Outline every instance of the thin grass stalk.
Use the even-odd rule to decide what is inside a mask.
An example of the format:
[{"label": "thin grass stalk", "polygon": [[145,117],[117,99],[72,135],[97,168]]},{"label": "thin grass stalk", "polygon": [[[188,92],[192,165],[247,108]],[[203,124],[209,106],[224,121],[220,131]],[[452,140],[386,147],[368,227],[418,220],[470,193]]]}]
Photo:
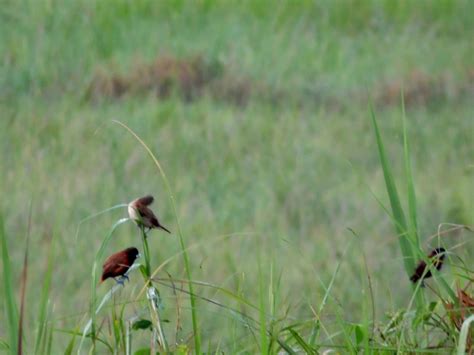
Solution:
[{"label": "thin grass stalk", "polygon": [[[408,208],[408,226],[407,235],[412,244],[412,254],[413,252],[413,246],[417,252],[413,254],[421,254],[422,252],[419,239],[417,215],[416,200],[416,195],[414,185],[414,181],[411,166],[411,156],[406,123],[406,116],[404,98],[403,90],[401,94],[402,114],[403,134],[404,150],[405,172],[407,184]],[[419,292],[420,289],[415,288],[416,302],[418,306],[424,305],[426,302],[423,292]]]},{"label": "thin grass stalk", "polygon": [[28,234],[24,259],[21,279],[20,302],[20,315],[18,327],[18,355],[23,355],[23,332],[25,305],[26,288],[28,269],[28,262],[29,240],[29,232]]},{"label": "thin grass stalk", "polygon": [[416,194],[414,186],[414,182],[411,165],[411,155],[407,129],[405,108],[403,91],[401,96],[402,106],[402,112],[403,134],[404,149],[405,171],[407,183],[408,206],[409,224],[409,234],[410,238],[413,242],[416,248],[421,251],[420,244],[418,229],[416,201]]},{"label": "thin grass stalk", "polygon": [[0,242],[2,250],[3,276],[3,297],[5,301],[7,317],[7,329],[9,329],[10,347],[11,353],[16,354],[18,351],[17,345],[18,335],[18,311],[15,300],[13,284],[12,278],[13,274],[10,261],[4,226],[3,216],[0,212]]},{"label": "thin grass stalk", "polygon": [[265,292],[263,271],[262,270],[260,257],[259,256],[258,267],[259,291],[259,311],[260,333],[260,354],[268,354],[269,347],[266,329],[267,330],[265,297],[264,296]]},{"label": "thin grass stalk", "polygon": [[[192,280],[191,270],[189,263],[189,259],[185,245],[177,211],[176,202],[166,175],[159,162],[149,148],[137,134],[126,125],[114,119],[113,122],[123,127],[142,145],[154,162],[162,178],[171,201],[177,227],[181,250],[183,257],[186,275],[189,280]],[[188,284],[190,295],[190,302],[195,348],[195,353],[200,354],[201,352],[201,340],[199,330],[196,303],[196,298],[193,289],[193,283]]]},{"label": "thin grass stalk", "polygon": [[49,240],[48,250],[47,267],[44,278],[41,294],[39,310],[38,319],[38,331],[37,331],[35,344],[34,351],[34,355],[39,353],[40,344],[44,335],[44,333],[46,322],[46,317],[49,301],[48,297],[51,283],[53,267],[54,253],[54,233]]},{"label": "thin grass stalk", "polygon": [[[147,286],[147,297],[149,304],[150,312],[152,319],[154,327],[153,336],[157,341],[159,345],[165,353],[169,352],[168,346],[164,332],[159,311],[161,301],[158,289],[153,285],[151,277],[151,271],[149,249],[147,238],[143,225],[141,225],[140,228],[142,242],[143,246],[145,262],[144,272],[142,274],[144,278],[145,283]],[[154,338],[151,345],[154,346],[155,340]]]},{"label": "thin grass stalk", "polygon": [[132,322],[130,319],[126,324],[126,337],[125,354],[127,355],[131,355],[132,342],[131,331],[132,326]]},{"label": "thin grass stalk", "polygon": [[54,328],[53,323],[51,323],[50,328],[50,329],[46,346],[46,349],[45,354],[52,354],[52,350],[53,338]]}]

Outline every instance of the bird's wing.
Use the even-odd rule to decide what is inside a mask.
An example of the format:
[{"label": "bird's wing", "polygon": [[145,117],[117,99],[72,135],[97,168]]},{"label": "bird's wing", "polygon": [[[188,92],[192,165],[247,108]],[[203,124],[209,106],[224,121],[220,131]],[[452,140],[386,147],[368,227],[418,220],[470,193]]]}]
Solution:
[{"label": "bird's wing", "polygon": [[124,260],[114,260],[104,263],[103,267],[102,280],[106,279],[108,277],[114,277],[116,276],[125,274],[130,267],[133,262],[130,262],[124,258]]},{"label": "bird's wing", "polygon": [[155,225],[158,225],[158,221],[152,210],[147,207],[143,206],[142,205],[139,209],[140,216],[149,220]]},{"label": "bird's wing", "polygon": [[154,200],[154,197],[150,195],[147,195],[138,199],[137,200],[138,204],[145,205],[143,206],[148,206],[152,204]]},{"label": "bird's wing", "polygon": [[410,278],[411,281],[416,282],[421,278],[424,272],[426,267],[426,263],[423,261],[421,261],[418,265],[414,273],[413,274]]}]

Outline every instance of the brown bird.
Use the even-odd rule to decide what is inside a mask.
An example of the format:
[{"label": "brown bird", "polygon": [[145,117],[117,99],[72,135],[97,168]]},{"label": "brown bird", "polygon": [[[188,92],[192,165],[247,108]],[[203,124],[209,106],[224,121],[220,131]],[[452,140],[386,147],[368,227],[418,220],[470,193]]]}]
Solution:
[{"label": "brown bird", "polygon": [[147,207],[152,204],[154,200],[153,196],[147,194],[147,196],[135,199],[128,206],[128,211],[130,219],[134,220],[137,224],[145,227],[149,230],[155,228],[159,228],[169,233],[171,233],[168,229],[161,225],[157,218],[151,209]]},{"label": "brown bird", "polygon": [[100,280],[102,284],[102,282],[109,278],[114,278],[117,282],[121,283],[123,282],[117,281],[116,277],[121,276],[124,278],[128,279],[126,274],[129,269],[137,258],[140,252],[135,247],[131,247],[113,254],[106,259],[103,265],[103,272]]},{"label": "brown bird", "polygon": [[[443,259],[444,261],[446,250],[441,247],[432,250],[428,256],[428,258],[433,266],[438,270],[442,269],[443,263]],[[421,260],[415,270],[414,274],[410,278],[411,281],[415,283],[422,279],[422,287],[423,285],[423,281],[427,278],[432,276],[431,270],[426,271],[427,266],[426,262]]]}]

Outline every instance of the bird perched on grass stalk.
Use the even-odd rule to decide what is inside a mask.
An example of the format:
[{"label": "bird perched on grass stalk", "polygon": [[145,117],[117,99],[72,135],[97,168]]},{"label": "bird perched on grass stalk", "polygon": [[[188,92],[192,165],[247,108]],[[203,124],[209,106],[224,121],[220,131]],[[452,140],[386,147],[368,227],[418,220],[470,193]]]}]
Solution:
[{"label": "bird perched on grass stalk", "polygon": [[134,220],[138,225],[143,227],[148,228],[148,231],[155,228],[164,230],[169,233],[171,233],[167,228],[161,225],[159,221],[153,212],[148,206],[152,204],[154,200],[153,196],[148,195],[143,197],[136,199],[129,203],[128,207],[128,211],[130,219]]},{"label": "bird perched on grass stalk", "polygon": [[109,278],[114,278],[114,280],[118,282],[123,284],[123,279],[122,281],[115,279],[120,276],[128,280],[128,276],[126,274],[135,261],[139,255],[139,251],[134,247],[128,248],[113,254],[106,259],[103,265],[103,272],[100,280],[102,284],[102,282]]},{"label": "bird perched on grass stalk", "polygon": [[[432,276],[431,270],[426,270],[427,266],[426,262],[422,260],[417,266],[413,274],[410,278],[411,281],[415,283],[422,279],[422,286],[424,286],[423,283],[424,280]],[[446,250],[441,247],[432,250],[428,256],[428,258],[432,266],[439,270],[443,267],[443,261],[445,257]]]}]

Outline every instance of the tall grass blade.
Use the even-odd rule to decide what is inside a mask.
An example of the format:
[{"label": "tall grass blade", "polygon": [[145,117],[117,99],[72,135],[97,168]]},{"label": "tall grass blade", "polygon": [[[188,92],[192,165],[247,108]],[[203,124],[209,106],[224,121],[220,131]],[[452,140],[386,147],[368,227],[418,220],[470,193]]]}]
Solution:
[{"label": "tall grass blade", "polygon": [[411,166],[411,156],[406,123],[406,113],[405,109],[404,96],[403,91],[401,95],[402,107],[403,138],[404,146],[405,174],[406,174],[407,186],[408,204],[409,224],[408,235],[410,239],[419,251],[421,251],[418,231],[416,194],[415,192],[414,183]]},{"label": "tall grass blade", "polygon": [[314,349],[308,344],[307,344],[301,336],[294,330],[290,328],[289,330],[291,334],[296,341],[302,348],[306,354],[314,354],[316,353]]},{"label": "tall grass blade", "polygon": [[161,318],[159,313],[159,309],[161,306],[161,298],[158,289],[152,284],[151,264],[147,236],[145,232],[145,228],[142,224],[139,229],[139,232],[143,247],[143,253],[145,261],[143,266],[140,269],[144,280],[149,308],[153,323],[152,347],[150,351],[154,352],[155,343],[158,343],[162,351],[166,353],[169,352],[168,345],[163,328]]},{"label": "tall grass blade", "polygon": [[261,267],[261,263],[259,259],[258,273],[259,283],[259,311],[260,333],[260,341],[261,339],[260,350],[261,354],[267,354],[269,347],[266,329],[267,329],[266,318],[266,313],[265,300],[264,293],[265,295],[264,285],[264,281],[262,272]]},{"label": "tall grass blade", "polygon": [[53,325],[52,323],[49,329],[49,332],[47,340],[46,350],[44,354],[52,354],[53,335]]},{"label": "tall grass blade", "polygon": [[[188,279],[192,281],[191,268],[190,270],[189,260],[184,241],[177,211],[174,195],[172,191],[167,177],[159,162],[150,149],[140,137],[131,129],[120,121],[114,120],[112,122],[121,126],[129,132],[144,148],[154,162],[162,178],[172,203],[173,210],[178,230],[178,235],[179,237],[181,250],[183,257],[186,274]],[[195,349],[194,348],[195,353],[201,353],[200,346],[201,348],[201,341],[198,322],[196,303],[196,298],[193,289],[193,283],[188,284],[190,295],[190,301],[192,321],[194,337]]]},{"label": "tall grass blade", "polygon": [[39,354],[40,345],[44,336],[44,332],[46,323],[46,317],[49,300],[49,292],[51,283],[54,260],[54,234],[49,240],[47,265],[47,269],[45,273],[41,295],[39,308],[38,321],[38,329],[36,337],[34,352],[35,354]]},{"label": "tall grass blade", "polygon": [[18,339],[18,311],[14,297],[14,293],[12,277],[13,276],[11,266],[5,232],[3,216],[0,212],[0,241],[2,249],[3,279],[3,298],[5,302],[7,317],[7,329],[9,329],[10,349],[13,354],[18,353],[17,341]]},{"label": "tall grass blade", "polygon": [[463,323],[461,327],[457,352],[457,355],[462,355],[467,354],[466,347],[467,342],[470,331],[469,330],[470,326],[474,321],[474,315],[472,315],[466,319]]},{"label": "tall grass blade", "polygon": [[73,351],[75,345],[77,333],[79,333],[79,329],[77,329],[73,335],[67,346],[65,352],[64,350],[64,355],[71,355]]},{"label": "tall grass blade", "polygon": [[413,250],[407,235],[407,225],[405,217],[399,198],[392,172],[391,171],[390,164],[387,158],[383,142],[372,105],[370,104],[370,110],[376,138],[380,161],[381,163],[384,175],[385,183],[391,206],[394,219],[395,219],[395,228],[399,237],[399,242],[403,257],[404,266],[407,275],[411,275],[415,266],[415,262],[413,256]]},{"label": "tall grass blade", "polygon": [[[21,277],[20,301],[20,315],[18,327],[18,355],[23,354],[23,327],[25,303],[26,287],[28,267],[28,262],[29,240],[29,231],[28,233],[25,252],[22,272]],[[31,213],[30,215],[30,221],[31,219]]]}]

